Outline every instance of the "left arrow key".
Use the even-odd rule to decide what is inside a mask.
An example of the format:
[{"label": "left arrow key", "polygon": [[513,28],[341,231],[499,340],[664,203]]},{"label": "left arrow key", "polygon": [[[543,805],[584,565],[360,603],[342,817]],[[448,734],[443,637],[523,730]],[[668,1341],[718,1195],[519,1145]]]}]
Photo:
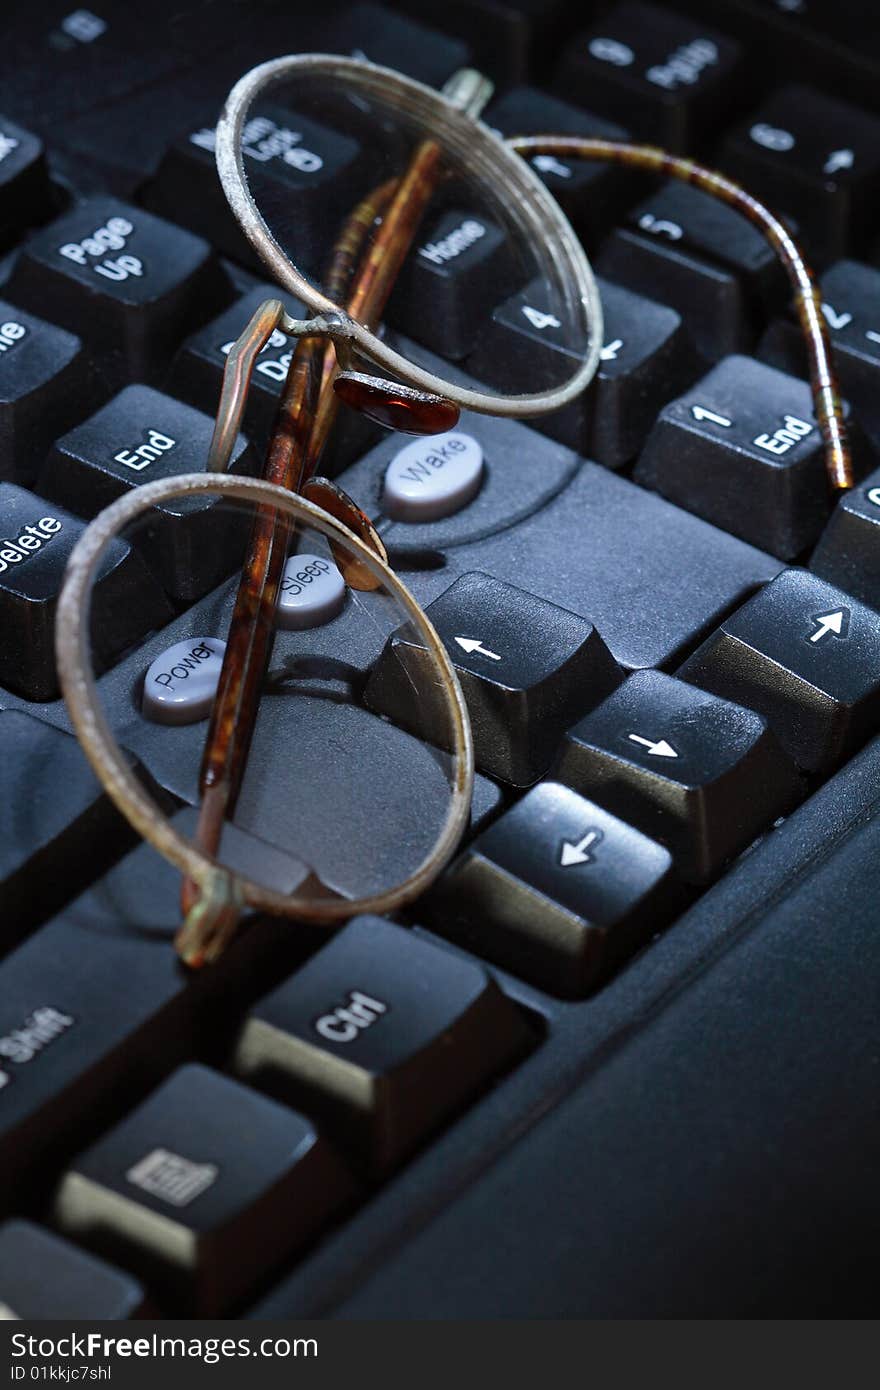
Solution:
[{"label": "left arrow key", "polygon": [[[599,634],[587,619],[486,574],[471,572],[462,576],[426,609],[457,671],[471,718],[477,766],[490,775],[519,787],[530,785],[547,770],[565,729],[582,713],[606,697],[622,680],[622,673]],[[392,635],[370,677],[364,697],[368,705],[410,729],[423,730],[425,714],[416,692],[425,687],[419,673],[427,657],[409,627]]]}]

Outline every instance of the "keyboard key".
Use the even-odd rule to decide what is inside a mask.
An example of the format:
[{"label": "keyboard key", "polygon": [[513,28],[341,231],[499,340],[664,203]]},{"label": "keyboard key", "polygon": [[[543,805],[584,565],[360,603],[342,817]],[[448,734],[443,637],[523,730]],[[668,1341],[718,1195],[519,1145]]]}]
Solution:
[{"label": "keyboard key", "polygon": [[6,952],[29,931],[77,895],[135,843],[135,834],[117,811],[90,768],[75,737],[18,710],[0,711],[0,757],[9,790],[0,807],[0,955]]},{"label": "keyboard key", "polygon": [[[617,468],[630,461],[640,450],[661,407],[699,373],[699,360],[676,311],[600,278],[598,282],[602,299],[605,330],[605,343],[597,376],[583,403],[585,418],[582,452],[608,467]],[[550,416],[547,423],[549,430],[555,417]]]},{"label": "keyboard key", "polygon": [[514,259],[508,250],[503,229],[485,215],[453,206],[430,218],[420,229],[418,244],[405,262],[388,305],[388,321],[447,359],[460,360],[470,352],[491,309],[512,289],[518,279]]},{"label": "keyboard key", "polygon": [[54,439],[82,416],[94,394],[87,361],[79,338],[6,302],[0,302],[0,478],[31,485],[47,450]]},{"label": "keyboard key", "polygon": [[528,1047],[529,1034],[523,1018],[481,966],[377,917],[357,917],[301,969],[254,1007],[235,1046],[234,1065],[237,1075],[317,1117],[327,1130],[358,1149],[376,1172],[392,1166]]},{"label": "keyboard key", "polygon": [[142,710],[144,717],[158,723],[178,725],[198,722],[209,715],[219,679],[226,643],[215,637],[185,638],[173,644],[152,661],[144,679]]},{"label": "keyboard key", "polygon": [[11,300],[80,335],[98,355],[108,383],[149,379],[165,370],[176,345],[229,297],[225,278],[209,246],[197,237],[142,210],[105,196],[94,196],[31,237],[22,250],[7,289]]},{"label": "keyboard key", "polygon": [[[632,189],[642,187],[637,177],[611,165],[593,161],[538,154],[529,161],[583,239],[590,246],[612,225],[622,211]],[[488,125],[505,136],[544,134],[578,135],[625,141],[630,136],[625,128],[533,87],[520,86],[506,92],[488,106],[483,118]]]},{"label": "keyboard key", "polygon": [[634,673],[600,705],[568,731],[552,776],[595,800],[672,851],[678,871],[686,879],[702,883],[713,877],[726,861],[750,843],[764,826],[793,808],[803,791],[795,769],[760,715],[654,670]]},{"label": "keyboard key", "polygon": [[469,46],[458,38],[398,14],[384,5],[365,3],[348,6],[337,16],[336,7],[323,15],[320,51],[345,54],[391,68],[430,86],[441,87],[458,69],[472,65],[472,54]]},{"label": "keyboard key", "polygon": [[[661,405],[699,373],[699,361],[675,311],[599,278],[598,283],[603,305],[605,342],[597,378],[591,390],[563,410],[535,419],[533,427],[611,467],[619,467],[637,452]],[[470,362],[473,371],[506,390],[530,390],[558,384],[572,373],[580,356],[568,346],[559,319],[553,314],[544,287],[537,280],[497,307]]]},{"label": "keyboard key", "polygon": [[298,631],[321,626],[329,622],[341,612],[345,605],[347,589],[341,572],[329,557],[301,552],[289,557],[282,575],[276,610],[276,623],[279,628]]},{"label": "keyboard key", "polygon": [[858,485],[841,496],[810,560],[810,570],[875,609],[880,609],[880,469],[876,469]]},{"label": "keyboard key", "polygon": [[219,1316],[247,1294],[283,1260],[312,1237],[352,1191],[352,1183],[339,1160],[304,1117],[204,1067],[192,1064],[179,1069],[135,1110],[77,1159],[59,1186],[54,1209],[59,1228],[106,1256],[125,1264],[196,1316]]},{"label": "keyboard key", "polygon": [[[32,700],[50,700],[58,693],[54,654],[55,611],[67,560],[85,525],[58,506],[8,482],[0,484],[0,624],[5,636],[0,648],[0,683]],[[104,666],[127,647],[170,619],[172,611],[140,560],[125,542],[113,542],[99,570],[93,590],[92,607],[94,660]]]},{"label": "keyboard key", "polygon": [[0,115],[0,250],[4,250],[16,240],[26,228],[41,220],[47,214],[50,205],[48,176],[43,145],[39,138]]},{"label": "keyboard key", "polygon": [[413,440],[394,455],[385,472],[382,496],[383,511],[391,520],[413,523],[429,523],[457,513],[471,501],[479,490],[484,474],[483,451],[478,439],[463,431],[451,431],[441,436]]},{"label": "keyboard key", "polygon": [[[170,383],[175,394],[183,397],[213,418],[216,413],[227,354],[257,308],[268,298],[277,298],[279,289],[270,285],[257,285],[183,344],[173,364]],[[245,434],[258,449],[267,443],[294,349],[294,340],[276,329],[256,360],[243,421]],[[320,472],[333,476],[366,451],[380,434],[381,430],[362,413],[342,409],[321,459]],[[296,301],[285,298],[287,310],[295,316],[304,312],[304,307]]]},{"label": "keyboard key", "polygon": [[564,49],[554,85],[561,95],[577,102],[584,98],[602,114],[621,122],[636,136],[677,152],[691,152],[706,141],[735,102],[741,77],[741,45],[694,20],[639,3],[621,3],[591,29],[577,35]]},{"label": "keyboard key", "polygon": [[524,79],[530,68],[541,63],[557,45],[560,33],[564,31],[568,15],[567,0],[405,0],[405,7],[430,24],[466,40],[473,50],[475,65],[501,85]]},{"label": "keyboard key", "polygon": [[540,783],[493,823],[449,868],[430,895],[431,924],[439,931],[545,989],[566,997],[584,995],[606,978],[673,916],[681,901],[668,850],[565,786],[550,781]]},{"label": "keyboard key", "polygon": [[835,259],[862,245],[874,229],[873,210],[880,185],[880,119],[808,87],[793,85],[780,89],[729,134],[723,148],[723,165],[751,192],[767,201],[774,211],[792,216],[809,247],[822,258]]},{"label": "keyboard key", "polygon": [[556,387],[574,373],[583,355],[569,344],[567,330],[553,311],[548,289],[542,280],[536,279],[497,307],[481,339],[470,365],[472,371],[512,393],[550,389]]},{"label": "keyboard key", "polygon": [[[857,420],[876,441],[880,436],[880,270],[861,262],[846,260],[835,263],[820,279],[823,308],[841,389],[854,410]],[[809,377],[803,337],[791,313],[784,319],[776,319],[761,342],[761,356],[770,363],[798,375]]]},{"label": "keyboard key", "polygon": [[[140,844],[49,924],[39,928],[0,965],[0,1211],[31,1202],[55,1170],[179,1063],[224,1040],[250,1004],[315,948],[321,938],[302,923],[292,932],[288,923],[263,921],[257,931],[241,930],[221,959],[193,982],[179,964],[171,942],[180,923],[180,874],[148,845]],[[290,894],[306,876],[303,867],[230,825],[224,832],[221,859],[226,863]],[[181,835],[192,836],[197,813],[188,807],[173,819]]]},{"label": "keyboard key", "polygon": [[[586,620],[482,573],[464,574],[426,610],[458,674],[471,718],[477,765],[488,774],[522,787],[531,784],[547,769],[560,736],[574,717],[609,694],[622,676],[596,629]],[[372,673],[365,692],[366,704],[409,728],[424,729],[425,714],[418,702],[418,674],[425,652],[407,632],[391,637]]]},{"label": "keyboard key", "polygon": [[750,348],[767,311],[784,302],[788,284],[781,264],[765,236],[736,210],[692,186],[672,180],[630,212],[623,227],[617,230],[603,247],[597,263],[603,275],[676,309],[701,352],[709,361]]},{"label": "keyboard key", "polygon": [[[636,480],[738,536],[785,559],[793,558],[819,534],[831,507],[825,472],[824,451],[807,384],[743,355],[727,357],[689,391],[663,409],[647,441],[635,472]],[[861,451],[856,440],[857,468]]]},{"label": "keyboard key", "polygon": [[[212,418],[146,385],[129,386],[90,418],[59,439],[46,461],[37,484],[41,494],[89,518],[128,490],[157,479],[205,470],[214,423]],[[131,530],[132,541],[169,595],[183,603],[193,602],[230,573],[239,562],[243,517],[217,498],[174,499],[155,509],[155,524]],[[253,472],[257,458],[246,440],[240,435],[231,453],[230,471]]]},{"label": "keyboard key", "polygon": [[128,1320],[148,1315],[144,1290],[133,1278],[29,1221],[11,1220],[0,1226],[0,1318],[26,1321],[63,1320]]},{"label": "keyboard key", "polygon": [[[356,140],[295,111],[260,102],[259,111],[247,118],[241,135],[245,172],[258,180],[256,196],[259,204],[294,200],[297,211],[296,249],[300,268],[317,277],[322,273],[333,234],[366,189],[367,172],[363,149]],[[214,151],[215,127],[206,123],[184,132],[171,144],[146,195],[147,206],[160,215],[185,226],[235,260],[264,274],[264,267],[246,239],[230,209],[217,174]]]},{"label": "keyboard key", "polygon": [[686,661],[677,674],[684,679],[760,712],[795,762],[807,771],[827,773],[872,732],[880,720],[880,614],[865,607],[840,590],[804,570],[787,570],[735,613]]}]

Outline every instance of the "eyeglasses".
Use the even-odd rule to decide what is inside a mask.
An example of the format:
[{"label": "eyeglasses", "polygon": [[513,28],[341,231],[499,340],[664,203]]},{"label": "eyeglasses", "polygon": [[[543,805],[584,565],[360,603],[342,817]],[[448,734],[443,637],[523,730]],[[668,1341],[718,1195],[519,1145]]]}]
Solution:
[{"label": "eyeglasses", "polygon": [[[717,172],[652,147],[576,137],[533,136],[503,141],[477,119],[492,89],[477,73],[457,73],[441,94],[367,62],[317,55],[281,58],[247,73],[232,90],[216,133],[216,166],[229,203],[256,254],[292,303],[266,299],[229,352],[206,471],[139,484],[113,503],[87,528],[71,557],[56,617],[58,673],[75,729],[98,776],[129,821],[184,875],[179,953],[192,966],[217,957],[246,909],[332,926],[360,912],[397,910],[424,891],[452,856],[470,815],[475,763],[467,711],[451,660],[425,614],[392,569],[377,527],[346,492],[315,472],[341,402],[395,430],[424,436],[454,430],[461,409],[521,419],[560,409],[584,391],[596,372],[603,341],[601,305],[589,263],[568,222],[526,159],[539,155],[612,161],[685,180],[736,208],[763,230],[785,265],[809,353],[813,396],[832,488],[852,486],[852,470],[821,303],[811,273],[786,226],[744,190]],[[429,216],[454,221],[463,209],[473,238],[491,237],[498,254],[482,259],[474,304],[499,302],[507,287],[528,288],[524,308],[552,323],[558,352],[518,376],[503,364],[488,364],[485,380],[439,373],[391,343],[378,329],[395,286],[412,270],[414,241]],[[141,701],[110,717],[95,671],[100,642],[91,621],[92,593],[115,555],[156,553],[159,514],[173,518],[198,547],[205,596],[151,640]],[[279,331],[296,340],[261,480],[229,473],[259,356]],[[370,710],[367,673],[383,651],[401,664],[417,715],[404,731]],[[143,747],[146,722],[163,720],[164,785],[199,812],[173,814],[134,776],[126,753]],[[317,126],[332,134],[321,153],[311,147]],[[210,716],[204,741],[190,721]]]}]

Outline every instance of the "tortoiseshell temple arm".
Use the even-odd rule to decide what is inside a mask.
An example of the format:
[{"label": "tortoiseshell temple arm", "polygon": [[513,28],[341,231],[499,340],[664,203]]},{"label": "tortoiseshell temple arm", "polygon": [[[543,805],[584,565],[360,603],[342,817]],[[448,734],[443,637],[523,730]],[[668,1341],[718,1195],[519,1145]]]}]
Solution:
[{"label": "tortoiseshell temple arm", "polygon": [[784,265],[794,291],[794,306],[806,341],[810,367],[810,377],[816,417],[825,447],[826,471],[832,488],[843,491],[853,487],[854,475],[843,410],[831,357],[830,341],[821,305],[821,296],[810,269],[791,234],[780,219],[733,180],[690,159],[679,157],[653,146],[571,136],[536,136],[514,136],[504,142],[525,158],[542,154],[563,158],[570,157],[617,163],[682,180],[725,202],[762,230]]}]

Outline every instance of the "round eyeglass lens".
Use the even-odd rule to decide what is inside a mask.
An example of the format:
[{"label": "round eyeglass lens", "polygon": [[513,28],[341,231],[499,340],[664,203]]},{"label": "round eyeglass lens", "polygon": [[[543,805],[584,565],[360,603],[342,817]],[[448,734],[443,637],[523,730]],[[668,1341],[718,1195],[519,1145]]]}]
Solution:
[{"label": "round eyeglass lens", "polygon": [[[488,126],[431,89],[371,64],[309,54],[266,64],[250,73],[234,89],[217,132],[217,164],[229,201],[271,276],[295,297],[286,305],[293,318],[336,307],[349,313],[361,330],[349,365],[394,376],[393,353],[411,368],[399,378],[432,390],[412,373],[422,371],[449,384],[451,390],[519,400],[522,413],[549,408],[541,399],[584,386],[594,371],[601,340],[601,311],[585,253],[559,208],[528,164],[510,151]],[[471,91],[465,77],[459,94]]]},{"label": "round eyeglass lens", "polygon": [[[469,816],[472,767],[469,730],[458,685],[443,648],[423,614],[390,569],[326,513],[269,484],[234,478],[192,475],[143,486],[100,515],[74,553],[58,616],[59,672],[78,733],[107,789],[142,834],[197,882],[205,883],[212,859],[235,874],[250,906],[306,920],[333,922],[363,910],[387,910],[421,891],[449,857]],[[205,752],[216,690],[239,670],[230,621],[244,561],[256,548],[270,551],[278,578],[276,604],[269,608],[269,658],[238,791],[230,797],[218,844],[197,843],[198,810],[205,788]],[[139,612],[142,641],[127,655],[132,615]],[[107,618],[124,605],[128,617],[124,636]],[[185,603],[173,580],[177,566],[189,576]],[[223,784],[226,762],[215,760],[208,780]],[[158,794],[131,771],[140,765]]]}]

